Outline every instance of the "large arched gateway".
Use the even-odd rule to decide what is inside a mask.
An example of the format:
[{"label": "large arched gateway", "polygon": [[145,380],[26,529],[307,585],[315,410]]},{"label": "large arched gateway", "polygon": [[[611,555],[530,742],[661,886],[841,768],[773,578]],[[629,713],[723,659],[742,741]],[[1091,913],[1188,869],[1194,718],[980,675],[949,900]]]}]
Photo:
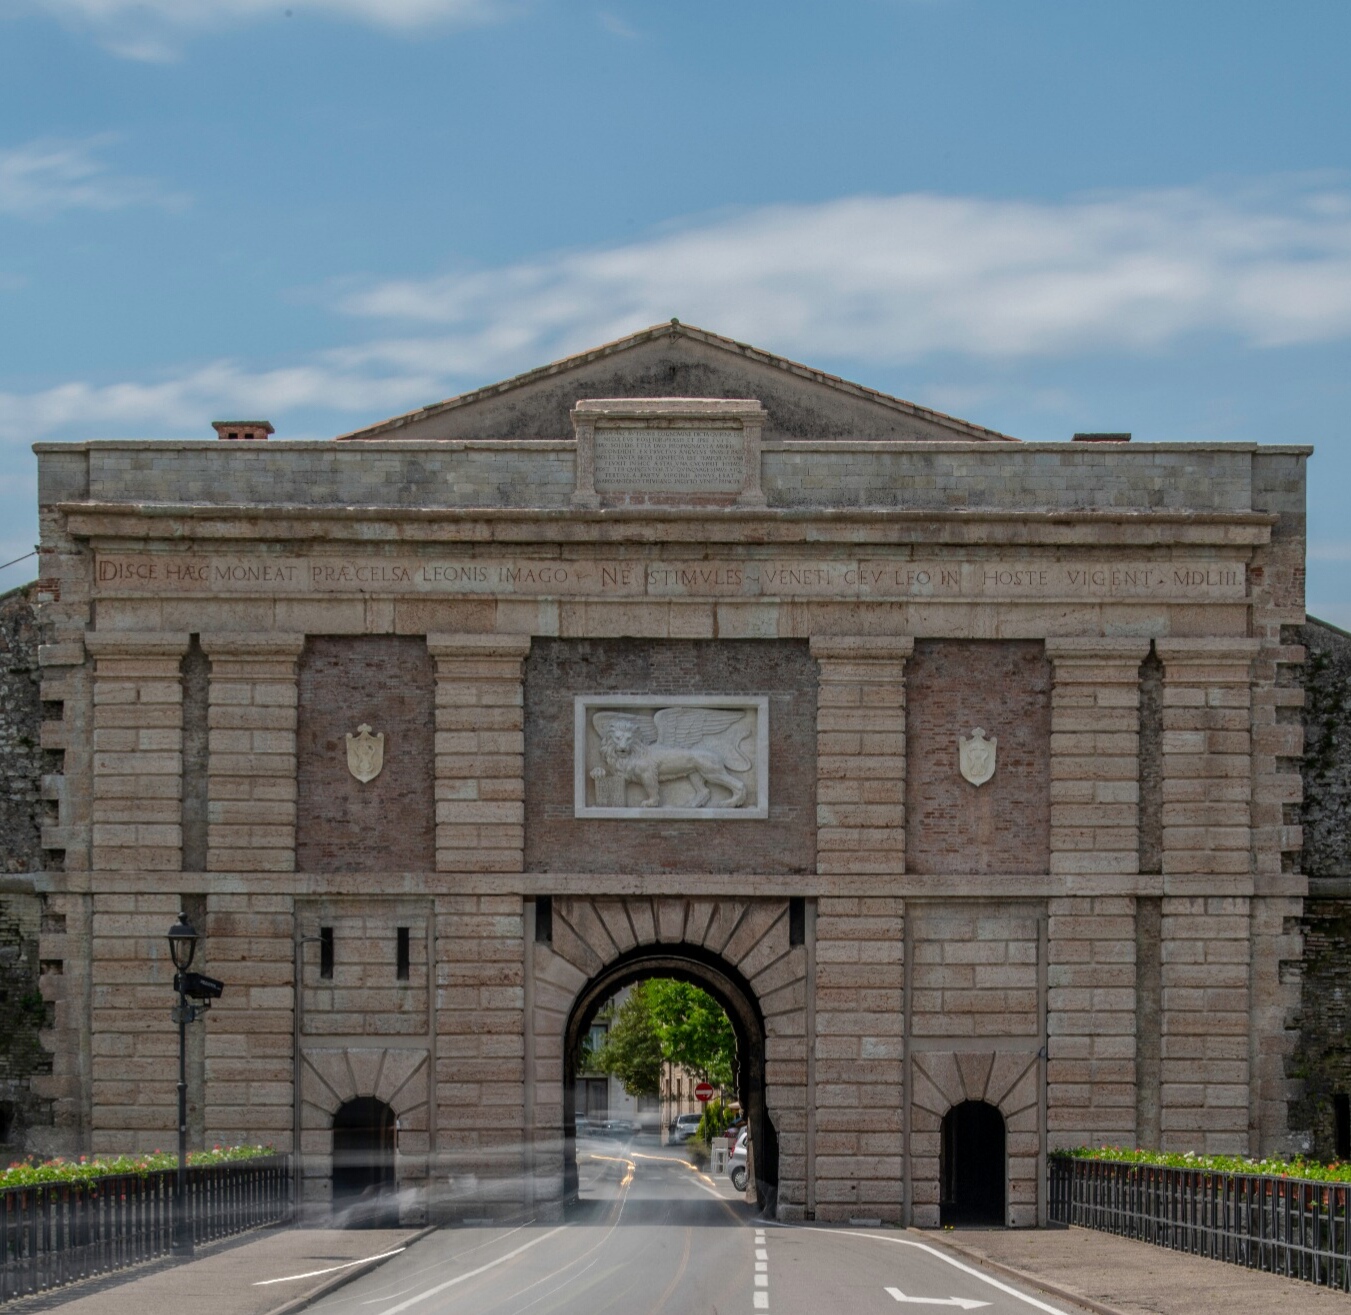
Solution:
[{"label": "large arched gateway", "polygon": [[575,1131],[575,1058],[598,1009],[621,988],[651,977],[666,977],[686,981],[705,989],[725,1009],[737,1038],[739,1088],[737,1094],[748,1121],[753,1145],[756,1193],[761,1208],[772,1209],[778,1191],[778,1136],[769,1106],[766,1076],[766,1027],[756,992],[736,968],[703,945],[683,942],[666,944],[636,945],[607,965],[581,989],[569,1017],[564,1036],[564,1100],[562,1134],[564,1139],[564,1197],[570,1199],[576,1192]]},{"label": "large arched gateway", "polygon": [[[1264,1154],[1283,1148],[1297,957],[1300,733],[1292,629],[1303,620],[1304,449],[1131,443],[1121,434],[1028,444],[674,322],[331,442],[279,443],[264,423],[219,424],[222,441],[39,445],[44,746],[52,871],[43,874],[42,989],[54,1000],[51,1151],[124,1151],[163,1145],[176,1125],[164,932],[185,908],[204,934],[197,964],[226,984],[187,1073],[197,1136],[297,1150],[306,1204],[328,1211],[337,1111],[383,1105],[397,1119],[393,1193],[406,1217],[475,1218],[561,1211],[571,1191],[569,1054],[600,997],[634,977],[674,973],[710,989],[737,1023],[761,1199],[782,1218],[936,1224],[945,1205],[971,1198],[970,1163],[997,1185],[976,1204],[1018,1226],[1044,1219],[1047,1149],[1090,1142]],[[1003,1152],[966,1127],[966,1105],[1002,1122]]]},{"label": "large arched gateway", "polygon": [[[806,1172],[803,1155],[806,1114],[798,1094],[804,1069],[806,949],[797,938],[790,900],[603,898],[562,897],[549,900],[548,935],[535,938],[532,1031],[527,1043],[540,1055],[558,1055],[558,1065],[540,1062],[536,1096],[540,1108],[539,1146],[561,1146],[561,1163],[546,1156],[538,1165],[540,1195],[570,1199],[575,1192],[573,1056],[597,1009],[621,987],[657,975],[689,981],[708,991],[725,1009],[737,1035],[741,1097],[754,1140],[757,1195],[765,1206],[774,1206],[782,1177],[800,1191]],[[558,1111],[558,1120],[548,1127],[548,1111]]]}]

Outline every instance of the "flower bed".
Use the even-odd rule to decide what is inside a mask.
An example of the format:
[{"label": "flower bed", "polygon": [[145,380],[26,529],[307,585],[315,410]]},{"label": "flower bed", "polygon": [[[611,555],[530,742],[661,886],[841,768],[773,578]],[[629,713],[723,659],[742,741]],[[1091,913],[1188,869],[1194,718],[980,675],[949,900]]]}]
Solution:
[{"label": "flower bed", "polygon": [[[86,1181],[106,1176],[135,1174],[141,1177],[156,1171],[177,1169],[177,1153],[156,1152],[112,1157],[83,1157],[70,1161],[58,1158],[41,1162],[23,1161],[13,1163],[0,1174],[0,1189],[31,1186],[46,1183]],[[277,1154],[271,1146],[241,1145],[228,1147],[215,1146],[212,1150],[189,1152],[188,1163],[190,1167],[202,1167],[243,1161]]]},{"label": "flower bed", "polygon": [[1182,1169],[1292,1178],[1319,1182],[1351,1182],[1351,1163],[1335,1162],[1328,1164],[1296,1158],[1289,1161],[1273,1157],[1257,1160],[1236,1156],[1164,1152],[1113,1147],[1088,1148],[1080,1147],[1051,1151],[1052,1155],[1070,1157],[1077,1160],[1159,1166]]}]

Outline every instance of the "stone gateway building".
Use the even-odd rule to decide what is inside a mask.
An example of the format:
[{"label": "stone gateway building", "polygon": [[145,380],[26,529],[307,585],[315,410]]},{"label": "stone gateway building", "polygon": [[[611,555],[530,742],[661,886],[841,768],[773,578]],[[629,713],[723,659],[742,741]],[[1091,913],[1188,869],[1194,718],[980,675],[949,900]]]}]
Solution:
[{"label": "stone gateway building", "polygon": [[596,1008],[620,986],[659,973],[699,982],[725,1004],[737,1030],[759,1197],[785,1219],[867,1217],[922,1224],[987,1211],[1015,1226],[1044,1220],[1047,1148],[1091,1142],[1257,1153],[1286,1147],[1305,879],[1299,872],[1305,447],[1130,443],[1123,434],[1026,444],[675,322],[330,442],[277,442],[263,422],[219,424],[220,441],[40,444],[44,906],[40,947],[53,1145],[98,1152],[171,1146],[176,1125],[168,929],[181,907],[204,933],[201,967],[227,984],[189,1054],[192,1136],[299,1148],[307,1200],[362,1187],[358,1149],[404,1191],[405,1213],[448,1218],[556,1209],[575,1189],[574,1062]]}]

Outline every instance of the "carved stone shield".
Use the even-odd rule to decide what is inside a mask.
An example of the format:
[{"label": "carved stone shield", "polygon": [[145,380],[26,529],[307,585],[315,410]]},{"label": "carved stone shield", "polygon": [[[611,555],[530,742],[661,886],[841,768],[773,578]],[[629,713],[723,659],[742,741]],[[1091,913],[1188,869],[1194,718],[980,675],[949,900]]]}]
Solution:
[{"label": "carved stone shield", "polygon": [[976,727],[969,739],[959,738],[959,765],[962,776],[971,784],[978,787],[989,781],[995,773],[996,767],[997,738],[986,738],[984,728]]},{"label": "carved stone shield", "polygon": [[347,750],[347,761],[350,773],[360,782],[367,783],[379,775],[383,765],[384,734],[380,733],[373,736],[369,725],[364,723],[359,726],[357,735],[346,734]]}]

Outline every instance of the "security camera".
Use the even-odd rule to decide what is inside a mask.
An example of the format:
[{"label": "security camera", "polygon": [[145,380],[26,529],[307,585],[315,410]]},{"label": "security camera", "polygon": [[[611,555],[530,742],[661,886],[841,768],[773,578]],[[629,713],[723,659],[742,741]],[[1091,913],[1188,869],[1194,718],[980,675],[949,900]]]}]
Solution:
[{"label": "security camera", "polygon": [[220,998],[224,989],[224,982],[196,972],[188,972],[181,975],[181,981],[176,981],[175,987],[191,999],[206,1002]]}]

